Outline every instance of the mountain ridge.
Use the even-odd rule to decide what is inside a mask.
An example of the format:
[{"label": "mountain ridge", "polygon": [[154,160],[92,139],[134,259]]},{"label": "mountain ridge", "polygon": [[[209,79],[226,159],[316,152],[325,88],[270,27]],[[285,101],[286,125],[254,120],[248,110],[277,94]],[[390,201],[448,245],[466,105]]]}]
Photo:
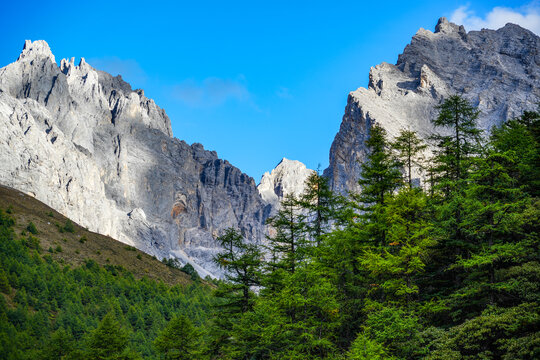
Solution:
[{"label": "mountain ridge", "polygon": [[[0,125],[5,129],[0,138],[0,183],[28,193],[95,232],[111,236],[159,258],[173,257],[192,264],[202,276],[221,276],[221,271],[212,258],[220,249],[215,239],[228,227],[238,228],[249,242],[262,243],[267,235],[266,219],[277,210],[281,198],[288,192],[300,192],[307,175],[312,172],[299,162],[283,159],[274,170],[264,174],[258,187],[253,179],[197,142],[191,145],[173,137],[170,118],[140,89],[134,90],[120,77],[92,68],[83,57],[76,66],[74,59],[62,59],[59,66],[46,41],[26,41],[17,61],[0,69]],[[430,120],[435,116],[436,105],[451,94],[461,93],[484,113],[479,120],[482,128],[488,129],[534,106],[540,99],[540,38],[515,24],[499,29],[466,32],[464,28],[440,18],[434,32],[420,29],[405,48],[395,65],[384,63],[371,68],[368,87],[349,92],[343,120],[330,149],[329,166],[324,172],[336,192],[358,191],[361,162],[365,160],[370,126],[375,122],[382,125],[393,138],[401,128],[410,128],[426,139],[433,130]]]},{"label": "mountain ridge", "polygon": [[341,193],[360,190],[357,181],[360,175],[360,165],[366,158],[367,150],[365,143],[369,135],[369,128],[375,121],[384,127],[392,138],[402,129],[410,128],[425,139],[434,131],[431,121],[436,115],[436,106],[445,98],[456,93],[462,95],[481,111],[479,126],[486,130],[520,114],[525,110],[532,110],[540,99],[540,38],[531,32],[517,25],[509,24],[498,30],[465,31],[464,27],[451,23],[445,18],[440,18],[434,32],[420,28],[399,56],[396,65],[382,63],[370,69],[368,87],[350,92],[340,128],[333,141],[329,156],[329,167],[324,171],[333,189]]},{"label": "mountain ridge", "polygon": [[73,232],[62,230],[69,219],[54,210],[36,199],[17,190],[0,185],[0,210],[8,211],[15,221],[15,228],[18,233],[28,232],[27,228],[29,223],[34,224],[40,239],[42,248],[46,250],[50,248],[49,253],[53,258],[61,263],[76,267],[82,265],[87,261],[92,260],[103,266],[112,265],[121,266],[133,273],[135,277],[139,279],[146,277],[171,285],[189,285],[191,281],[189,276],[180,270],[166,265],[160,261],[132,247],[126,245],[112,238],[92,232],[73,222]]},{"label": "mountain ridge", "polygon": [[154,101],[145,97],[143,90],[134,90],[122,79],[94,69],[82,58],[78,66],[74,64],[74,59],[61,61],[58,67],[46,41],[26,41],[18,60],[0,69],[0,123],[5,130],[0,139],[0,183],[28,193],[93,231],[110,236],[158,257],[178,257],[183,263],[190,262],[201,270],[203,276],[219,274],[219,268],[213,264],[212,257],[219,250],[214,239],[227,227],[239,227],[249,241],[258,241],[264,237],[265,206],[256,189],[254,180],[198,143],[190,145],[173,137],[168,116]]},{"label": "mountain ridge", "polygon": [[290,160],[284,157],[271,172],[265,172],[261,178],[261,181],[257,188],[263,200],[270,204],[273,212],[277,210],[281,201],[289,194],[294,195],[301,194],[304,190],[304,185],[307,179],[315,171],[307,168],[305,164],[297,160]]}]

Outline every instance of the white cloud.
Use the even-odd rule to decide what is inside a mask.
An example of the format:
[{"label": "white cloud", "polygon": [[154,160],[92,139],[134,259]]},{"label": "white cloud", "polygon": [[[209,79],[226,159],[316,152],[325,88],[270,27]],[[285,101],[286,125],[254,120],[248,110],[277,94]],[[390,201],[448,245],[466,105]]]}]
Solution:
[{"label": "white cloud", "polygon": [[89,64],[96,69],[107,72],[114,76],[121,75],[123,79],[136,87],[145,83],[147,79],[147,75],[137,62],[131,59],[121,59],[117,57],[104,57],[100,58],[91,58],[86,60],[88,64]]},{"label": "white cloud", "polygon": [[240,76],[237,80],[226,79],[211,77],[206,79],[201,82],[197,82],[193,80],[187,80],[173,88],[173,96],[188,105],[193,107],[206,106],[219,106],[230,100],[242,102],[250,101],[251,96],[246,86],[243,81],[244,77]]},{"label": "white cloud", "polygon": [[469,5],[465,5],[458,8],[454,11],[450,17],[450,21],[454,23],[464,25],[467,31],[474,30],[479,30],[483,28],[492,29],[498,29],[504,26],[508,23],[512,23],[517,24],[529,30],[540,36],[540,7],[536,1],[517,9],[502,7],[495,7],[483,17],[477,16],[474,11],[469,9]]}]

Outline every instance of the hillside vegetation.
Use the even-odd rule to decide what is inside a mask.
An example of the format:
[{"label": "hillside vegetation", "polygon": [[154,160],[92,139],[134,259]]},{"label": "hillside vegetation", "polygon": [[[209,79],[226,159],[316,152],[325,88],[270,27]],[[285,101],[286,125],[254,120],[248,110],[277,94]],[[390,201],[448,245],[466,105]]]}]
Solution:
[{"label": "hillside vegetation", "polygon": [[210,286],[200,280],[135,249],[105,236],[89,232],[30,196],[8,188],[0,187],[0,359],[100,359],[157,358],[157,352],[152,343],[170,320],[179,317],[184,317],[198,326],[207,322],[213,300]]},{"label": "hillside vegetation", "polygon": [[[368,141],[369,155],[361,167],[360,192],[341,197],[329,190],[328,179],[315,174],[308,178],[303,194],[286,196],[278,213],[267,221],[272,230],[264,246],[246,242],[238,229],[230,228],[217,239],[223,251],[213,259],[226,273],[226,279],[209,287],[194,275],[188,276],[116,241],[86,231],[26,195],[2,188],[0,219],[0,359],[328,359],[534,360],[540,357],[540,113],[528,112],[485,135],[475,126],[479,111],[460,96],[451,96],[440,105],[433,125],[442,131],[430,137],[432,154],[426,154],[426,144],[413,132],[405,129],[392,141],[381,126],[372,124]],[[419,187],[413,175],[421,172],[425,181]]]},{"label": "hillside vegetation", "polygon": [[[80,226],[31,196],[11,188],[0,185],[0,209],[11,209],[11,217],[15,220],[14,229],[16,234],[28,233],[27,227],[29,223],[33,223],[38,231],[41,247],[47,251],[51,247],[54,251],[49,255],[61,264],[76,266],[83,264],[90,259],[103,266],[108,265],[117,265],[123,267],[139,279],[145,276],[152,279],[158,280],[170,285],[187,285],[191,283],[190,276],[176,268],[168,266],[158,261],[153,257],[128,245],[122,243],[110,237],[101,235],[90,231]],[[73,231],[64,230],[67,223]],[[62,251],[56,251],[59,246]]]}]

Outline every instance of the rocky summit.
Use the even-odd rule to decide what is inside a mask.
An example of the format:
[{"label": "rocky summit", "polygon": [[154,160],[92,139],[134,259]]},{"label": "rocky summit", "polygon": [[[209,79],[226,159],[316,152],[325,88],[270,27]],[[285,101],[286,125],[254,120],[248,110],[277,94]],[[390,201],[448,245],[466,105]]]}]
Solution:
[{"label": "rocky summit", "polygon": [[262,176],[261,181],[257,188],[264,201],[271,205],[272,212],[275,212],[279,207],[280,202],[289,194],[296,195],[300,194],[304,192],[304,186],[307,179],[310,175],[314,173],[314,170],[309,169],[300,161],[283,158],[271,172],[267,172]]},{"label": "rocky summit", "polygon": [[525,110],[535,110],[540,99],[540,38],[531,32],[511,23],[498,30],[486,30],[466,32],[464,28],[440,18],[434,32],[420,29],[394,65],[385,62],[370,69],[368,88],[360,88],[349,94],[342,123],[330,149],[329,166],[324,173],[329,179],[333,189],[340,192],[357,191],[361,164],[366,157],[367,151],[365,144],[371,124],[375,122],[383,126],[391,137],[397,135],[401,129],[413,130],[426,139],[434,130],[430,122],[436,115],[436,107],[444,98],[454,94],[462,95],[481,111],[479,122],[480,127],[486,130],[520,114]]},{"label": "rocky summit", "polygon": [[[76,65],[74,60],[61,60],[59,66],[46,41],[26,41],[18,59],[0,70],[0,183],[31,195],[92,231],[111,236],[159,258],[177,258],[183,263],[190,262],[203,275],[221,276],[222,272],[211,259],[220,249],[215,240],[227,227],[239,228],[249,242],[263,242],[268,231],[265,220],[278,209],[280,200],[288,193],[301,193],[306,178],[313,172],[300,162],[283,159],[273,171],[264,174],[258,189],[253,179],[198,143],[190,145],[173,137],[169,117],[141,89],[135,90],[119,76],[114,77],[91,66],[83,59]],[[430,120],[436,116],[436,106],[449,95],[460,94],[481,110],[480,126],[486,130],[537,106],[540,99],[540,37],[512,23],[498,30],[467,31],[441,17],[434,32],[420,29],[394,65],[383,63],[370,70],[368,87],[350,93],[340,129],[330,149],[330,165],[324,172],[337,192],[357,191],[360,166],[367,154],[366,142],[372,122],[380,123],[392,137],[402,129],[411,129],[426,139],[434,130]]]},{"label": "rocky summit", "polygon": [[0,183],[28,193],[92,231],[108,235],[158,257],[175,257],[184,262],[191,262],[202,275],[219,275],[220,271],[213,263],[212,257],[218,250],[215,240],[226,227],[238,227],[249,241],[259,242],[264,236],[267,205],[260,197],[253,179],[198,143],[191,145],[172,137],[171,123],[164,110],[160,108],[140,90],[133,90],[122,78],[94,69],[83,58],[77,66],[73,60],[61,60],[59,67],[46,41],[26,41],[18,60],[0,70]]}]

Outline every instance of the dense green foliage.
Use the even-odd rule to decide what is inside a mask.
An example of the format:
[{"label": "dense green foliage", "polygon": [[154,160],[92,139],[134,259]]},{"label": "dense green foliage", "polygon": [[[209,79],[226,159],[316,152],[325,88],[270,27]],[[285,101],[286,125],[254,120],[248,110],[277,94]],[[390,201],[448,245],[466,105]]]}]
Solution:
[{"label": "dense green foliage", "polygon": [[131,273],[118,266],[99,267],[92,259],[80,267],[72,268],[59,264],[46,252],[41,250],[38,238],[32,235],[18,236],[13,229],[14,220],[0,209],[0,302],[0,359],[158,359],[161,349],[151,344],[171,319],[183,315],[188,317],[198,326],[205,326],[213,301],[210,290],[196,283],[189,286],[170,286],[145,278],[137,281]]},{"label": "dense green foliage", "polygon": [[[530,111],[492,131],[490,137],[482,139],[475,123],[479,112],[461,97],[453,96],[438,107],[439,113],[432,123],[444,132],[432,136],[432,157],[426,155],[426,146],[412,131],[404,130],[391,142],[378,124],[370,128],[369,153],[359,180],[362,192],[344,197],[331,193],[327,180],[316,173],[307,180],[304,194],[286,196],[279,211],[268,220],[271,230],[265,245],[247,243],[240,232],[230,228],[218,240],[224,250],[215,256],[215,263],[226,272],[226,280],[218,281],[212,299],[191,265],[183,268],[196,282],[189,287],[169,286],[146,279],[138,280],[117,265],[101,267],[91,260],[76,268],[63,267],[40,249],[39,230],[29,224],[21,237],[13,232],[13,218],[0,210],[0,359],[135,359],[140,358],[195,359],[540,359],[540,201],[539,197],[540,157],[540,114]],[[414,175],[425,170],[426,184],[414,182]],[[163,260],[169,267],[180,266],[173,260]]]},{"label": "dense green foliage", "polygon": [[[305,193],[297,197],[287,196],[277,214],[268,221],[274,231],[269,238],[267,256],[261,263],[257,275],[261,285],[257,295],[251,292],[249,311],[237,311],[221,321],[228,321],[226,342],[215,342],[209,357],[219,359],[533,359],[540,357],[540,287],[538,170],[539,166],[539,114],[529,112],[497,129],[482,143],[481,133],[476,127],[477,110],[461,97],[453,96],[438,107],[439,115],[432,122],[445,133],[432,136],[433,156],[427,159],[426,146],[412,131],[404,130],[392,143],[377,124],[371,128],[368,144],[370,151],[359,181],[362,191],[345,200],[332,194],[325,179],[315,175],[307,181]],[[230,272],[230,282],[219,285],[242,296],[240,290],[230,287],[243,279],[239,272]],[[426,169],[427,184],[416,187],[412,177]],[[241,245],[229,247],[226,255],[243,252]]]},{"label": "dense green foliage", "polygon": [[198,331],[187,317],[181,315],[174,318],[168,323],[166,327],[154,342],[155,347],[163,354],[167,360],[186,360],[196,358],[200,353],[198,346],[200,337],[199,336]]}]

